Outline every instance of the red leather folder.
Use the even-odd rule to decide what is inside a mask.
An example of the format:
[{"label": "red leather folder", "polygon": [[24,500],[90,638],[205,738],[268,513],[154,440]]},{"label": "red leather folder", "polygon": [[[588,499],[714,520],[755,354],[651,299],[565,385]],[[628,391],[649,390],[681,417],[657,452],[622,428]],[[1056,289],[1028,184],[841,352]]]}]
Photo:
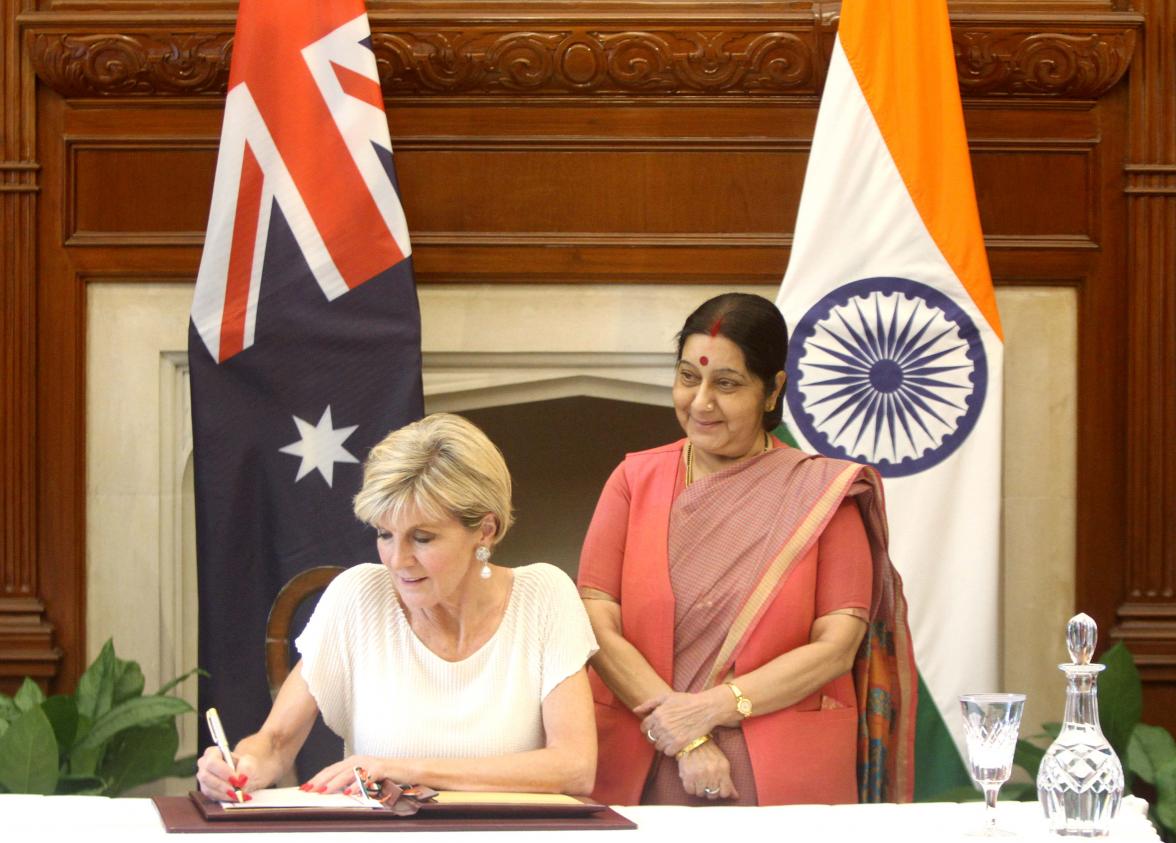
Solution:
[{"label": "red leather folder", "polygon": [[385,810],[352,811],[305,809],[261,809],[245,811],[225,811],[219,803],[193,791],[188,797],[152,797],[168,833],[261,832],[306,831],[338,832],[343,831],[453,831],[472,830],[496,831],[557,830],[635,830],[636,824],[603,805],[583,799],[579,805],[481,804],[477,805],[422,803],[416,815],[404,817]]}]

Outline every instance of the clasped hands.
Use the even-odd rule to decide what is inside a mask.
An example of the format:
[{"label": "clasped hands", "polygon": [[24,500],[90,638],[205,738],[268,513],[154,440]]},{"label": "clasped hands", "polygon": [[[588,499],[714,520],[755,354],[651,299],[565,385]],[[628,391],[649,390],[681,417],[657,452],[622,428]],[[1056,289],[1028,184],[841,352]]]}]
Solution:
[{"label": "clasped hands", "polygon": [[720,685],[707,690],[695,693],[667,692],[638,705],[632,712],[642,718],[641,729],[658,750],[672,758],[692,741],[720,726],[734,726],[741,720],[734,706],[734,697],[726,686]]},{"label": "clasped hands", "polygon": [[[721,726],[735,726],[741,718],[734,707],[734,697],[726,686],[721,685],[698,693],[669,692],[653,698],[637,706],[633,713],[642,718],[641,729],[658,750],[670,757],[674,757],[693,741]],[[680,777],[687,793],[710,799],[739,797],[730,778],[729,761],[712,740],[697,747],[678,759]]]}]

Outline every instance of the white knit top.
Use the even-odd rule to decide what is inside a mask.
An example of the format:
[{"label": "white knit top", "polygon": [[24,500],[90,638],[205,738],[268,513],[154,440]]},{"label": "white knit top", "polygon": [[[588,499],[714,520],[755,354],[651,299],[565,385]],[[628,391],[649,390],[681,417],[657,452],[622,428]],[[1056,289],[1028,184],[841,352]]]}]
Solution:
[{"label": "white knit top", "polygon": [[582,668],[598,647],[576,589],[564,571],[545,563],[515,568],[512,590],[499,628],[483,646],[463,661],[447,662],[427,648],[412,630],[397,597],[392,575],[379,564],[360,564],[340,573],[326,590],[296,645],[302,657],[302,673],[327,725],[345,740],[345,753],[404,758],[484,757],[543,748],[546,744],[540,705],[552,688]]}]

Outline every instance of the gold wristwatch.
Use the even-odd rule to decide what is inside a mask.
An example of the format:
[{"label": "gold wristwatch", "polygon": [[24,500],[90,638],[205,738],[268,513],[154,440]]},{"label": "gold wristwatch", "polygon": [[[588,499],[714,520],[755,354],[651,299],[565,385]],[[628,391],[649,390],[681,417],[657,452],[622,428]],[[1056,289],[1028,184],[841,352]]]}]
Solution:
[{"label": "gold wristwatch", "polygon": [[743,694],[739,687],[732,682],[727,682],[726,685],[732,692],[735,698],[737,712],[744,718],[751,717],[753,709],[752,701]]}]

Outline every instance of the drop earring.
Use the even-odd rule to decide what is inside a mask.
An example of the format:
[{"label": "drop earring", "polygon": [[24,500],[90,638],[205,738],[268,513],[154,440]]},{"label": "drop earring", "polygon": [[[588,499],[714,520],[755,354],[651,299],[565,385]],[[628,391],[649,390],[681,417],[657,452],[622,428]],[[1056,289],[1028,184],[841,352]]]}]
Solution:
[{"label": "drop earring", "polygon": [[480,577],[485,580],[490,579],[492,571],[489,565],[489,561],[491,557],[491,552],[488,546],[480,545],[476,548],[475,557],[478,561],[482,563],[482,567],[480,571]]}]

